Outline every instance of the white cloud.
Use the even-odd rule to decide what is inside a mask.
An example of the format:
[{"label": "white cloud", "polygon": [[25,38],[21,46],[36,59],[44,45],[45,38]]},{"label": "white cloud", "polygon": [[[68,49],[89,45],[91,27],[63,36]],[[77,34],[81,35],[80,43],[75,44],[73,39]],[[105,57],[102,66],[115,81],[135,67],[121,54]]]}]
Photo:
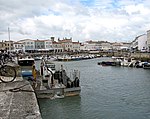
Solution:
[{"label": "white cloud", "polygon": [[139,14],[146,15],[150,14],[150,10],[147,8],[143,6],[145,5],[141,4],[137,4],[139,5],[133,5],[125,6],[125,8],[126,12],[130,15],[135,14]]},{"label": "white cloud", "polygon": [[8,37],[7,28],[10,27],[11,31],[11,38],[17,40],[28,38],[39,39],[44,38],[46,39],[52,36],[63,38],[61,37],[73,37],[74,40],[78,41],[78,40],[82,41],[90,39],[97,40],[101,40],[116,41],[121,40],[125,41],[132,40],[138,35],[145,33],[149,29],[150,21],[149,14],[150,16],[150,5],[148,0],[143,1],[141,0],[122,0],[118,1],[114,0],[96,0],[93,2],[89,0],[78,0],[74,1],[70,0],[34,0],[30,1],[22,0],[14,0],[10,1],[2,0],[0,2],[0,40],[7,39]]}]

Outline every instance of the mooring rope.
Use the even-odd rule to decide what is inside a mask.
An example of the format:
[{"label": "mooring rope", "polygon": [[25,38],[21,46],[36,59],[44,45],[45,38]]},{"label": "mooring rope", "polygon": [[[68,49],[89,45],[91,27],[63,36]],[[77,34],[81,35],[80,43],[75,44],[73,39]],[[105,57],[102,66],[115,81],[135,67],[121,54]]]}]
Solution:
[{"label": "mooring rope", "polygon": [[27,90],[21,89],[24,87],[30,84],[31,83],[27,83],[27,84],[22,85],[19,87],[5,90],[1,90],[0,92],[8,92],[6,91],[15,92],[20,92],[18,91],[27,92],[35,92],[32,90]]}]

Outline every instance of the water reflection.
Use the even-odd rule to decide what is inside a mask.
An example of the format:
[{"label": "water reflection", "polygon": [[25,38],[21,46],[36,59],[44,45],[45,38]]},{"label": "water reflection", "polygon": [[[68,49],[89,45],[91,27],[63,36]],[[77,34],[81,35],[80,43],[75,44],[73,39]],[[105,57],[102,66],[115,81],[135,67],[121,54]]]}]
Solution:
[{"label": "water reflection", "polygon": [[81,114],[82,110],[81,112],[81,97],[79,96],[76,96],[72,97],[66,97],[63,99],[56,99],[52,100],[48,99],[40,99],[38,100],[40,105],[40,109],[42,113],[42,117],[44,117],[44,119],[70,119],[70,116],[73,119],[81,118],[82,115]]}]

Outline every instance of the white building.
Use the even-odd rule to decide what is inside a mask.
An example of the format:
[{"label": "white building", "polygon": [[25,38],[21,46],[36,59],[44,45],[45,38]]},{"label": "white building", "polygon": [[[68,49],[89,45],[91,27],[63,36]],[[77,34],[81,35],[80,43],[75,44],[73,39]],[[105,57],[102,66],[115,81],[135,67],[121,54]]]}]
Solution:
[{"label": "white building", "polygon": [[80,52],[80,46],[81,46],[79,42],[72,42],[72,51],[75,52]]},{"label": "white building", "polygon": [[126,50],[126,51],[130,49],[131,43],[123,42],[115,42],[113,43],[112,44],[112,49],[115,50]]},{"label": "white building", "polygon": [[14,50],[12,51],[17,52],[25,52],[25,44],[24,43],[14,42],[13,46],[14,48]]},{"label": "white building", "polygon": [[112,49],[115,50],[121,50],[121,49],[123,45],[123,43],[114,42],[116,43],[112,43]]},{"label": "white building", "polygon": [[121,46],[121,50],[129,50],[131,45],[131,43],[126,42],[122,42],[123,45]]},{"label": "white building", "polygon": [[146,34],[142,34],[144,35],[137,36],[134,41],[132,41],[131,45],[131,49],[135,51],[137,50],[140,51],[147,51],[148,48],[147,43],[147,35]]},{"label": "white building", "polygon": [[97,41],[86,41],[84,44],[84,46],[85,50],[90,51],[97,51],[101,50],[101,43]]},{"label": "white building", "polygon": [[83,43],[81,43],[80,47],[80,51],[86,51],[86,45]]},{"label": "white building", "polygon": [[103,51],[107,51],[112,49],[112,46],[110,42],[105,42],[101,43],[101,48]]},{"label": "white building", "polygon": [[147,33],[147,40],[148,50],[150,53],[150,30],[148,30]]},{"label": "white building", "polygon": [[25,45],[25,51],[28,52],[33,52],[35,49],[35,41],[30,39],[26,39],[18,41],[20,43],[24,43]]},{"label": "white building", "polygon": [[86,51],[103,51],[101,50],[106,51],[107,51],[113,48],[112,47],[112,46],[110,42],[102,41],[87,41],[81,45],[81,50]]},{"label": "white building", "polygon": [[138,37],[138,50],[143,51],[147,51],[147,47],[148,49],[147,44],[147,36],[148,35],[144,34]]},{"label": "white building", "polygon": [[53,50],[52,41],[50,40],[44,40],[45,49],[49,50]]}]

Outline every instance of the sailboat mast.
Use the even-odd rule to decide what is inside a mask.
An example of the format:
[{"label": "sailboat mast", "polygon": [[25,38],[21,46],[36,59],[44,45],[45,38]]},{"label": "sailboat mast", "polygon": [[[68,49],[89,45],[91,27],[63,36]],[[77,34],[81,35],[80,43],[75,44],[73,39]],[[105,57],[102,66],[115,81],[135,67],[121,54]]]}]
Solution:
[{"label": "sailboat mast", "polygon": [[11,46],[10,45],[11,45],[10,40],[10,30],[8,26],[8,33],[9,43],[9,52],[11,50]]}]

